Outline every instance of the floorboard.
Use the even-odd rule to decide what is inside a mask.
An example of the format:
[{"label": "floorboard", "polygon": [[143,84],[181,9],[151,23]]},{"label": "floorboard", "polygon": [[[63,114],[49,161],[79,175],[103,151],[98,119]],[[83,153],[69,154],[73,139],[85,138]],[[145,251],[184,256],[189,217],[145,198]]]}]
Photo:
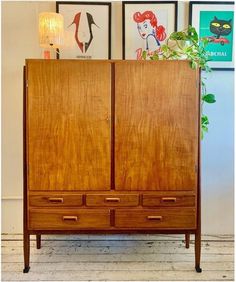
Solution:
[{"label": "floorboard", "polygon": [[208,235],[204,235],[202,239],[202,257],[201,261],[202,273],[196,273],[194,269],[194,236],[191,236],[190,249],[185,249],[184,235],[80,235],[77,236],[73,235],[68,236],[60,235],[42,235],[42,247],[39,251],[36,248],[35,236],[31,236],[31,268],[28,274],[22,274],[23,262],[23,247],[22,234],[2,234],[2,281],[234,281],[234,240],[233,236],[225,235],[218,236]]}]

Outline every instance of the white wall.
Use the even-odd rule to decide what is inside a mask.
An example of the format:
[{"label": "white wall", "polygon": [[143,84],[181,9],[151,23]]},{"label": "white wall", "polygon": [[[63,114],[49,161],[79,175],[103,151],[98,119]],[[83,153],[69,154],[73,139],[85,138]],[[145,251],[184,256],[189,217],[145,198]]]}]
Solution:
[{"label": "white wall", "polygon": [[23,143],[23,127],[22,123],[23,105],[23,79],[23,69],[25,58],[41,58],[41,50],[38,43],[38,13],[45,11],[54,11],[55,7],[55,3],[51,2],[28,2],[2,2],[2,198],[2,232],[22,232],[22,210],[23,182],[22,173],[23,169],[22,162],[23,153],[22,149]]},{"label": "white wall", "polygon": [[233,226],[234,222],[233,217],[234,195],[234,128],[234,71],[215,71],[207,75],[207,86],[210,93],[215,93],[217,102],[212,105],[207,105],[205,108],[205,112],[208,116],[210,120],[209,132],[206,136],[202,143],[202,203],[203,209],[202,213],[203,231],[216,233],[220,234],[225,233],[233,233]]},{"label": "white wall", "polygon": [[[23,193],[22,164],[22,95],[23,91],[22,84],[22,69],[25,58],[41,58],[42,54],[38,44],[38,32],[37,22],[39,13],[45,11],[55,11],[55,2],[2,2],[2,197],[2,232],[22,233],[22,197]],[[207,83],[209,90],[216,94],[217,103],[206,107],[211,123],[210,130],[202,144],[202,233],[207,234],[233,234],[233,118],[234,110],[233,71],[214,71],[209,77]],[[117,59],[121,58],[122,51],[121,30],[121,2],[113,2],[112,13],[112,58]],[[188,3],[179,2],[178,21],[178,29],[186,28],[188,22]]]}]

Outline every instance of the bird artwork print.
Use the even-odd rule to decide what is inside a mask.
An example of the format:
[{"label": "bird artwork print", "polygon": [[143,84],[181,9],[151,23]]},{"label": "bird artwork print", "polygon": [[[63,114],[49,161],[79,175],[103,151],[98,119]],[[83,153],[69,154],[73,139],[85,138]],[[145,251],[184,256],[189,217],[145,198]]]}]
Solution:
[{"label": "bird artwork print", "polygon": [[69,27],[74,24],[75,26],[74,37],[77,44],[82,53],[86,53],[88,50],[92,42],[94,37],[93,32],[92,26],[94,25],[98,28],[99,28],[96,24],[94,20],[93,15],[87,12],[86,13],[86,18],[87,28],[89,32],[89,39],[87,42],[80,39],[79,36],[79,32],[81,28],[81,12],[77,12],[79,13],[75,14],[73,21],[69,26]]}]

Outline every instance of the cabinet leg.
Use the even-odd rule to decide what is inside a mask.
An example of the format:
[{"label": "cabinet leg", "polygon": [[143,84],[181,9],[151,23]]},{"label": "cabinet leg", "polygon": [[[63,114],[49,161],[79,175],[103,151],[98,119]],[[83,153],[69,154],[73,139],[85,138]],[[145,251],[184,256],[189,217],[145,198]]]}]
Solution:
[{"label": "cabinet leg", "polygon": [[200,231],[196,230],[198,231],[195,234],[195,266],[196,272],[200,273],[201,271],[202,273],[202,269],[200,268],[200,264],[201,248],[201,235]]},{"label": "cabinet leg", "polygon": [[41,235],[39,234],[40,235],[36,235],[36,241],[37,249],[40,249],[41,247]]},{"label": "cabinet leg", "polygon": [[189,248],[190,240],[190,235],[191,234],[187,233],[185,235],[185,247],[188,248]]},{"label": "cabinet leg", "polygon": [[29,264],[30,254],[30,235],[28,233],[24,232],[24,238],[23,242],[24,246],[24,266],[23,273],[28,273],[30,268]]}]

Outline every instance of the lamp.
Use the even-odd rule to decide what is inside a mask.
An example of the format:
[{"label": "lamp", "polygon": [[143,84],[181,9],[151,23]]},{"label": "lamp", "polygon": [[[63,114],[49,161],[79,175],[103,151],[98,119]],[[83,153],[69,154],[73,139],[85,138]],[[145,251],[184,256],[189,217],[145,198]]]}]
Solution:
[{"label": "lamp", "polygon": [[56,49],[61,47],[63,43],[64,24],[64,20],[62,15],[58,13],[46,12],[39,14],[39,36],[40,46],[45,49],[44,52],[44,58],[46,59],[50,59],[50,54],[51,49]]}]

